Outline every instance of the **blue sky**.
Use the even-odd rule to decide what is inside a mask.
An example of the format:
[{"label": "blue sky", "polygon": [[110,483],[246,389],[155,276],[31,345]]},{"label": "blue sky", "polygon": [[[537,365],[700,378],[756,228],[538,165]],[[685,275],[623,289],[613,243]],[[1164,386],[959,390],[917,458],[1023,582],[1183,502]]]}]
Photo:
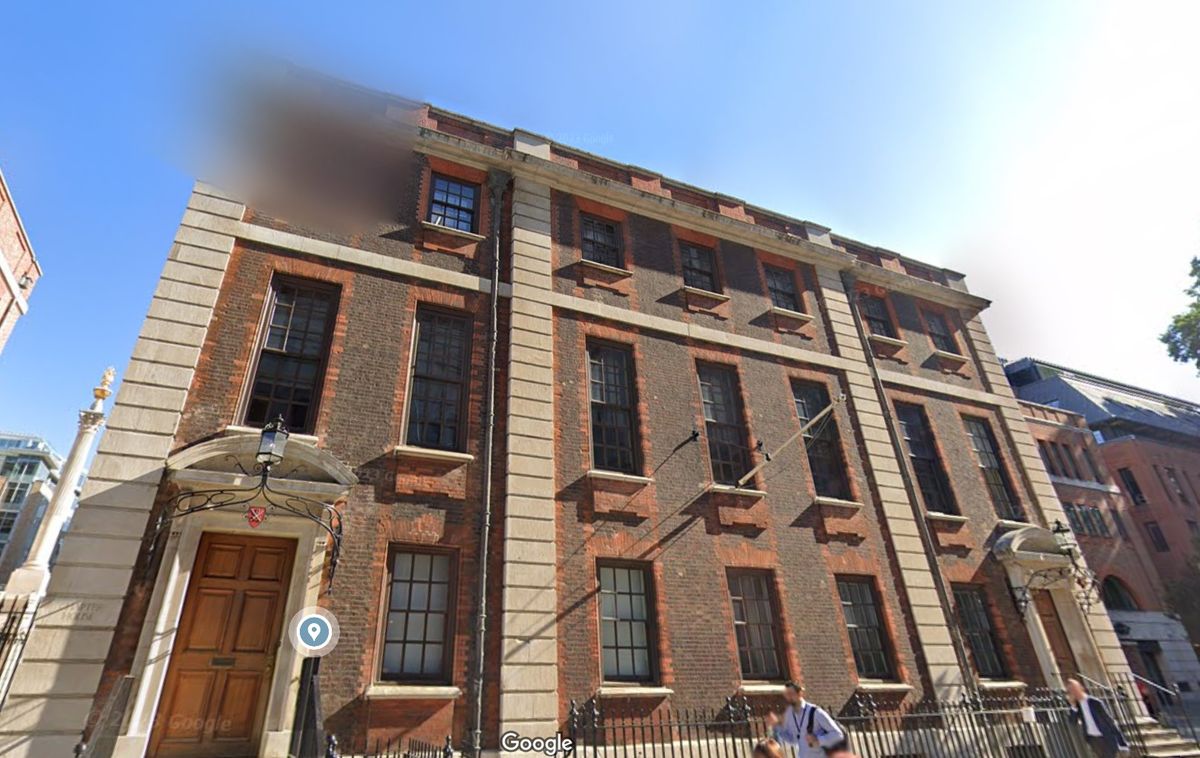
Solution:
[{"label": "blue sky", "polygon": [[1171,363],[1155,337],[1184,302],[1185,274],[1200,241],[1200,90],[1194,82],[1200,59],[1190,36],[1200,19],[1195,5],[1030,2],[790,3],[345,3],[341,4],[180,2],[127,10],[99,4],[18,3],[7,9],[0,125],[0,160],[45,273],[0,361],[0,429],[39,432],[64,450],[73,436],[75,416],[105,365],[123,371],[194,177],[183,156],[203,120],[203,94],[215,71],[246,51],[273,54],[362,84],[423,99],[502,126],[526,128],[604,155],[830,226],[841,233],[966,273],[973,290],[996,301],[985,317],[1001,354],[1037,356],[1200,400],[1194,371]]}]

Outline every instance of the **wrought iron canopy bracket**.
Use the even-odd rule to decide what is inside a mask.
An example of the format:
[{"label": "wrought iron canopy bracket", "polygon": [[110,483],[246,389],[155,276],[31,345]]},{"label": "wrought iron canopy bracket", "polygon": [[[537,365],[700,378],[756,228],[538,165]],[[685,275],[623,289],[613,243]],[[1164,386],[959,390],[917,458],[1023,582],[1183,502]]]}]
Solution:
[{"label": "wrought iron canopy bracket", "polygon": [[1065,581],[1071,589],[1074,598],[1084,613],[1088,613],[1098,599],[1096,575],[1085,566],[1073,565],[1059,566],[1042,569],[1029,573],[1024,584],[1019,586],[1010,586],[1015,604],[1022,618],[1026,618],[1029,607],[1033,602],[1033,591],[1047,589]]},{"label": "wrought iron canopy bracket", "polygon": [[329,566],[329,581],[331,586],[338,565],[343,534],[342,515],[337,506],[296,494],[281,491],[272,485],[274,481],[270,476],[271,464],[255,464],[253,475],[245,470],[233,455],[225,456],[246,476],[257,476],[257,483],[248,487],[229,487],[184,491],[170,499],[162,508],[150,538],[146,567],[150,570],[165,534],[169,533],[171,524],[184,517],[200,512],[244,508],[244,516],[252,527],[256,527],[274,512],[281,511],[310,520],[316,524],[332,538]]}]

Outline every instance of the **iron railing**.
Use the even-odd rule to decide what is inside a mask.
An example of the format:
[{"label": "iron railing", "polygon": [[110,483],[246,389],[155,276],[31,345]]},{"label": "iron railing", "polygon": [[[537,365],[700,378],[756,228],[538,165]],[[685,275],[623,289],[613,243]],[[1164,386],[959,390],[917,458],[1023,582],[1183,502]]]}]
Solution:
[{"label": "iron railing", "polygon": [[[923,756],[927,758],[1033,758],[1075,758],[1088,750],[1076,725],[1071,720],[1070,705],[1061,693],[1041,691],[1013,697],[970,698],[957,702],[922,701],[893,710],[879,711],[870,696],[859,696],[835,718],[846,731],[851,749],[863,758],[890,758],[894,756]],[[629,710],[591,700],[581,706],[573,702],[568,717],[568,732],[576,756],[595,758],[748,758],[758,742],[772,735],[765,718],[769,710],[740,697],[730,697],[721,708]]]},{"label": "iron railing", "polygon": [[[353,754],[365,758],[454,758],[455,754],[451,738],[447,736],[443,744],[439,745],[433,742],[412,738],[407,739],[398,737],[368,741],[368,748],[366,752]],[[338,754],[334,751],[328,758],[337,758]]]},{"label": "iron railing", "polygon": [[[846,731],[850,749],[861,758],[1074,758],[1091,754],[1064,691],[1031,689],[1009,696],[970,696],[953,702],[926,700],[880,709],[870,695],[860,694],[841,710],[827,709]],[[593,698],[581,704],[572,700],[564,732],[571,743],[570,758],[750,758],[757,743],[773,735],[766,716],[774,709],[735,695],[718,707],[678,708],[667,705],[647,709],[629,704],[618,706]],[[1157,723],[1140,706],[1136,678],[1114,678],[1112,686],[1086,679],[1091,695],[1103,700],[1130,744],[1133,757],[1142,757],[1174,740],[1162,727],[1177,730],[1185,740],[1196,733],[1178,691],[1166,690]],[[396,738],[376,741],[363,753],[353,753],[368,758],[455,758],[450,736],[441,745],[417,739]],[[1170,693],[1175,715],[1165,719],[1166,695]],[[795,758],[795,748],[785,747],[786,755]]]},{"label": "iron railing", "polygon": [[12,596],[0,596],[0,616],[3,620],[0,624],[0,709],[4,705],[31,626],[31,615],[36,611],[36,604],[31,604],[28,595],[14,595]]}]

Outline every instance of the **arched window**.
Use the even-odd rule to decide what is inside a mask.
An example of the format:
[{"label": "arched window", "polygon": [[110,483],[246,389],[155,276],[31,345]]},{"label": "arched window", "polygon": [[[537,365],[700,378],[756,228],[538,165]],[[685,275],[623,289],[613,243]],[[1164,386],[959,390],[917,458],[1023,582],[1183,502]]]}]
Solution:
[{"label": "arched window", "polygon": [[1114,576],[1110,575],[1103,580],[1102,587],[1103,602],[1109,611],[1135,611],[1140,609],[1132,593],[1124,582]]}]

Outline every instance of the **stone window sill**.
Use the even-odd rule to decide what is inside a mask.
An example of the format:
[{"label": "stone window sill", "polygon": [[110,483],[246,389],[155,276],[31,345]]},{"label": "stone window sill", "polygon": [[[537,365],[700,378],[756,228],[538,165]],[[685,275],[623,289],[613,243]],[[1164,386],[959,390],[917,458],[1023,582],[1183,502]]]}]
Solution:
[{"label": "stone window sill", "polygon": [[908,692],[913,690],[913,686],[906,683],[900,682],[868,680],[860,680],[855,688],[861,692],[894,693]]},{"label": "stone window sill", "polygon": [[730,297],[724,294],[685,285],[684,285],[681,290],[686,296],[721,303],[729,301]]},{"label": "stone window sill", "polygon": [[580,258],[579,265],[585,268],[589,268],[599,272],[615,277],[627,278],[633,276],[633,272],[627,269],[606,264],[584,258]]},{"label": "stone window sill", "polygon": [[463,690],[455,686],[421,685],[406,685],[387,683],[374,683],[369,686],[364,694],[365,699],[370,700],[451,700],[459,698]]},{"label": "stone window sill", "polygon": [[773,316],[797,322],[806,323],[812,321],[813,316],[807,313],[792,310],[771,305],[770,312]]},{"label": "stone window sill", "polygon": [[907,346],[907,341],[891,337],[885,335],[873,334],[868,334],[869,341],[879,346],[894,349],[899,349]]},{"label": "stone window sill", "polygon": [[604,698],[628,698],[632,697],[659,698],[668,697],[674,694],[673,690],[669,688],[658,686],[616,685],[602,685],[597,692],[598,696]]},{"label": "stone window sill", "polygon": [[730,485],[716,484],[710,484],[709,491],[716,494],[749,499],[760,499],[766,496],[767,492],[755,489],[745,488]]},{"label": "stone window sill", "polygon": [[[258,436],[262,434],[262,429],[248,426],[230,424],[225,427],[222,433],[225,435],[251,435]],[[314,435],[294,433],[289,433],[289,440],[293,440],[303,442],[315,446],[318,444],[319,440],[318,436]]]},{"label": "stone window sill", "polygon": [[998,519],[998,526],[1005,529],[1017,529],[1031,526],[1030,522],[1019,521],[1011,519]]},{"label": "stone window sill", "polygon": [[955,514],[942,513],[938,512],[925,512],[925,518],[930,521],[938,521],[956,524],[963,524],[969,521],[968,517]]},{"label": "stone window sill", "polygon": [[424,229],[435,232],[461,238],[476,243],[486,239],[485,235],[480,235],[472,232],[468,232],[422,220],[421,225]]},{"label": "stone window sill", "polygon": [[401,456],[461,464],[475,461],[475,455],[454,451],[406,445],[397,445],[394,449],[395,453]]},{"label": "stone window sill", "polygon": [[986,690],[1014,690],[1028,688],[1025,682],[1014,680],[982,680],[978,683],[980,688]]},{"label": "stone window sill", "polygon": [[967,357],[961,354],[937,349],[935,349],[932,354],[936,358],[942,362],[948,364],[964,365],[967,361]]},{"label": "stone window sill", "polygon": [[826,496],[818,496],[814,498],[814,505],[851,510],[859,510],[864,506],[861,502],[845,500]]},{"label": "stone window sill", "polygon": [[619,472],[604,470],[593,469],[586,472],[586,477],[591,480],[596,480],[609,481],[634,485],[646,486],[654,482],[653,478]]},{"label": "stone window sill", "polygon": [[753,682],[751,683],[743,683],[739,688],[739,693],[745,695],[773,695],[784,694],[786,687],[783,683],[760,682]]}]

